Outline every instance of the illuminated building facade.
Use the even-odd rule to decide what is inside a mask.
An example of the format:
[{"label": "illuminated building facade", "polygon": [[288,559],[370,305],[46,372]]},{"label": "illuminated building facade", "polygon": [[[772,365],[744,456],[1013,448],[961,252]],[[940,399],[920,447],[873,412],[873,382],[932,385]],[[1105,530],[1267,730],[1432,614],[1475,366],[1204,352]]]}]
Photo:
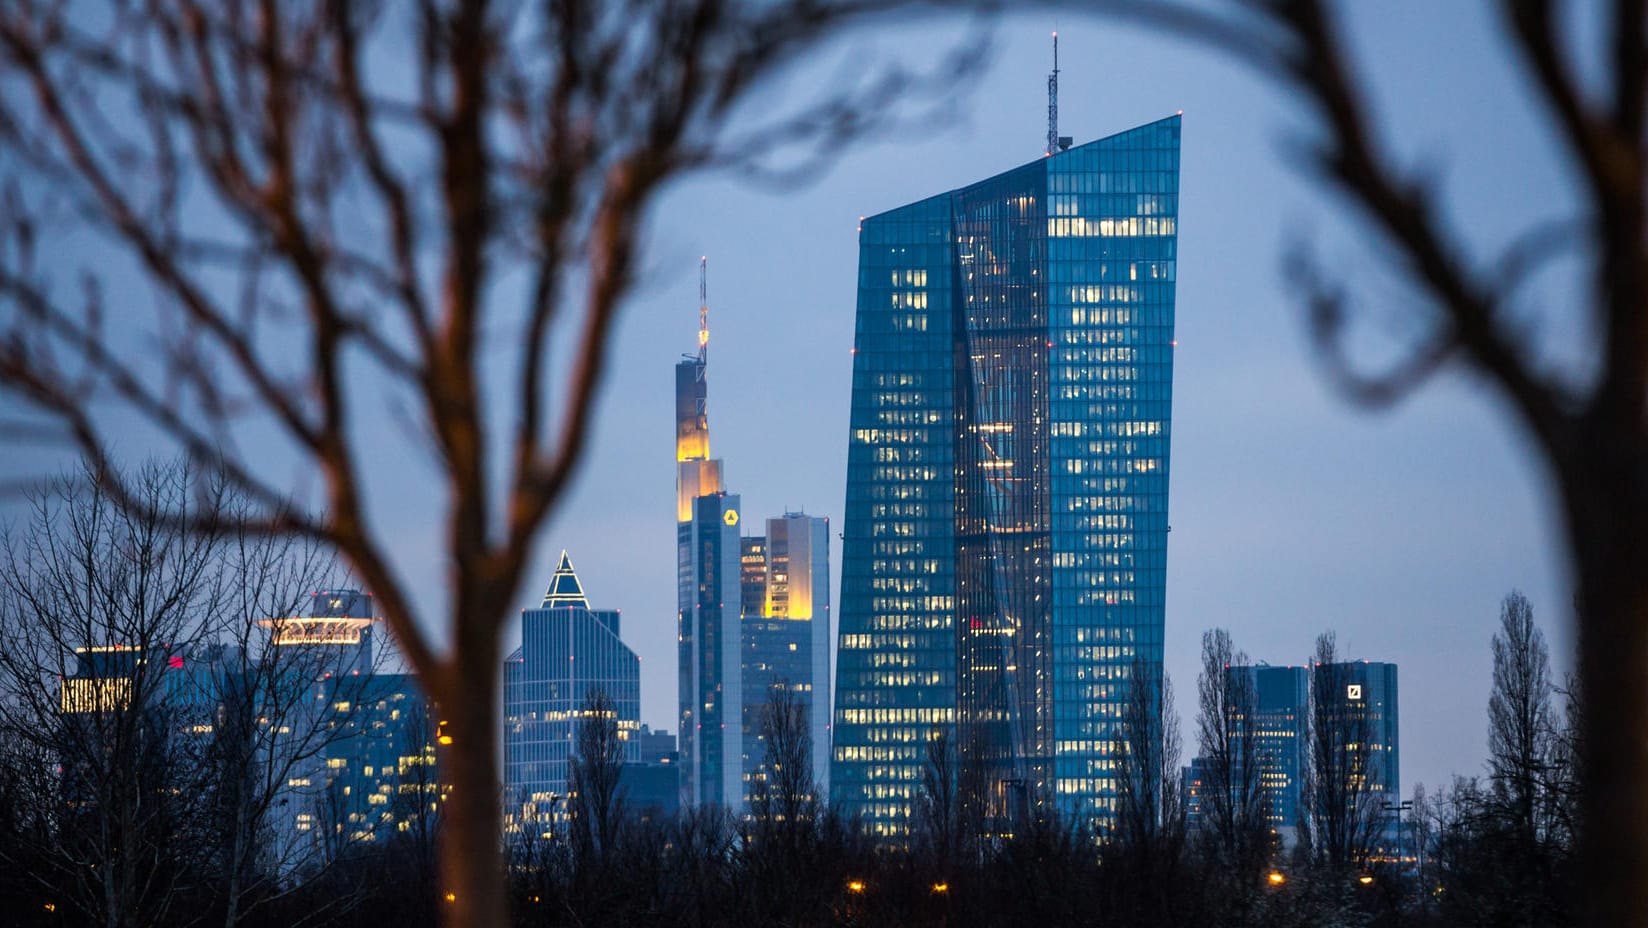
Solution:
[{"label": "illuminated building facade", "polygon": [[338,674],[370,674],[374,669],[374,632],[378,621],[372,595],[357,590],[339,589],[312,593],[309,615],[261,621],[262,625],[271,629],[270,642],[273,646],[295,652],[299,651],[326,664],[323,672]]},{"label": "illuminated building facade", "polygon": [[317,849],[352,843],[382,843],[403,837],[432,842],[446,794],[435,759],[440,726],[437,713],[412,674],[380,673],[360,676],[330,677],[322,683],[322,691],[330,702],[327,742],[308,772],[294,774],[306,780],[296,784],[308,799],[297,807],[294,826],[297,836]]},{"label": "illuminated building facade", "polygon": [[[1234,741],[1238,747],[1245,743],[1246,726],[1251,725],[1251,745],[1257,758],[1259,786],[1264,798],[1266,819],[1271,828],[1290,842],[1300,814],[1302,779],[1307,765],[1309,706],[1309,679],[1305,667],[1233,666],[1226,671],[1230,676],[1246,675],[1245,691],[1253,693],[1250,718],[1241,718],[1239,706],[1231,729],[1238,734]],[[1243,691],[1232,685],[1232,692]]]},{"label": "illuminated building facade", "polygon": [[766,521],[766,537],[743,539],[746,553],[759,550],[761,558],[758,571],[746,555],[742,596],[744,781],[746,797],[765,755],[761,718],[775,688],[787,686],[803,709],[810,739],[814,781],[822,791],[827,788],[829,756],[831,610],[830,606],[829,519],[800,513],[790,513]]},{"label": "illuminated building facade", "polygon": [[1333,760],[1334,768],[1344,770],[1345,775],[1359,780],[1352,792],[1376,792],[1385,794],[1375,802],[1399,803],[1401,799],[1397,665],[1391,663],[1361,661],[1314,665],[1311,669],[1313,697],[1322,723],[1332,729],[1324,741],[1335,754],[1342,752],[1349,756]]},{"label": "illuminated building facade", "polygon": [[833,799],[889,837],[905,833],[930,738],[945,734],[990,771],[989,804],[1055,802],[1064,812],[1103,827],[1117,795],[1112,751],[1128,695],[1130,666],[1141,659],[1159,680],[1164,618],[1180,121],[1175,116],[1046,157],[981,182],[862,220],[831,782]]},{"label": "illuminated building facade", "polygon": [[577,728],[592,694],[602,692],[611,700],[627,762],[639,759],[639,744],[630,739],[639,727],[640,669],[638,656],[621,640],[619,611],[591,609],[567,554],[563,552],[540,608],[522,612],[522,645],[506,659],[504,667],[505,734],[505,787],[510,800],[543,808],[567,794],[571,760],[576,751]]},{"label": "illuminated building facade", "polygon": [[741,510],[739,497],[724,492],[721,461],[711,458],[707,417],[707,297],[701,263],[699,350],[676,365],[679,735],[682,801],[687,805],[714,804],[736,809],[742,798],[742,703],[740,618],[742,602]]},{"label": "illuminated building facade", "polygon": [[[299,756],[275,805],[282,815],[275,823],[275,862],[280,871],[348,844],[385,842],[404,835],[431,840],[444,793],[435,769],[434,711],[412,674],[383,672],[384,657],[377,634],[381,621],[370,593],[347,588],[314,592],[306,615],[259,621],[270,630],[268,660],[279,662],[260,685],[307,692],[305,709],[295,705],[289,711],[290,740],[277,743],[276,750]],[[289,691],[267,694],[282,705],[292,698]]]}]

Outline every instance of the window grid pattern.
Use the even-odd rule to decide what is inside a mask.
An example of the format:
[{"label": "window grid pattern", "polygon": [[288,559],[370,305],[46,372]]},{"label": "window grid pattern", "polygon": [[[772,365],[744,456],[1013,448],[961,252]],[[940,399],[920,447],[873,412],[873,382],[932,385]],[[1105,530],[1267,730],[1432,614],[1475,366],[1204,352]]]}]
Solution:
[{"label": "window grid pattern", "polygon": [[1130,663],[1141,657],[1159,680],[1164,603],[1180,118],[1174,117],[1046,158],[974,185],[869,218],[862,224],[832,776],[833,797],[883,835],[900,835],[908,828],[909,801],[919,794],[926,741],[940,731],[987,752],[997,779],[1025,783],[1028,798],[1054,798],[1065,810],[1102,823],[1116,795],[1110,746],[1118,737]]}]

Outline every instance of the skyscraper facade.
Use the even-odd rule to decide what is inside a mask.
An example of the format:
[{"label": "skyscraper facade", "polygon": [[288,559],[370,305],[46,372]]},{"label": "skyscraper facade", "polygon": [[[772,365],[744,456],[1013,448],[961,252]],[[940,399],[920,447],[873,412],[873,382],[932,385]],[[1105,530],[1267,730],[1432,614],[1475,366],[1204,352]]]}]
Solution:
[{"label": "skyscraper facade", "polygon": [[989,769],[995,794],[1058,807],[1089,822],[1107,822],[1117,792],[1113,757],[1135,660],[1160,679],[1164,610],[1180,121],[1176,116],[1046,157],[980,182],[868,218],[861,225],[832,777],[832,797],[886,835],[904,832],[931,737],[947,737]]},{"label": "skyscraper facade", "polygon": [[[763,713],[776,688],[787,687],[801,707],[810,738],[814,782],[822,790],[827,787],[829,752],[831,615],[829,581],[829,519],[800,513],[790,513],[766,521],[766,537],[743,539],[746,553],[743,618],[744,770],[746,801],[750,795],[751,783],[765,756],[762,728]],[[754,570],[747,556],[754,549],[761,553],[760,571]]]},{"label": "skyscraper facade", "polygon": [[701,300],[698,351],[676,364],[676,404],[678,596],[678,673],[680,720],[679,734],[682,801],[688,805],[711,804],[736,807],[742,799],[743,764],[741,651],[742,559],[739,497],[724,492],[721,461],[711,458],[707,417],[707,305],[701,264],[700,292]]},{"label": "skyscraper facade", "polygon": [[[1251,694],[1251,711],[1244,716],[1237,706],[1231,728],[1238,735],[1232,740],[1238,749],[1249,742],[1256,758],[1258,786],[1264,798],[1266,819],[1271,829],[1290,840],[1299,818],[1302,782],[1307,763],[1309,710],[1309,679],[1305,667],[1256,665],[1229,667],[1227,673],[1233,678],[1229,690]],[[1238,676],[1247,678],[1239,686],[1235,680]],[[1251,742],[1244,737],[1251,730]]]},{"label": "skyscraper facade", "polygon": [[1322,740],[1334,757],[1328,761],[1339,775],[1351,781],[1344,787],[1350,794],[1383,794],[1369,804],[1401,801],[1397,664],[1382,662],[1358,661],[1314,665],[1312,682],[1320,723],[1331,730]]},{"label": "skyscraper facade", "polygon": [[504,669],[505,733],[505,785],[510,801],[545,811],[567,792],[571,760],[576,751],[577,727],[593,694],[604,693],[615,713],[618,737],[625,742],[625,760],[636,761],[640,747],[630,737],[639,730],[640,672],[638,656],[622,641],[619,611],[591,609],[568,555],[564,550],[540,607],[522,614],[522,645],[506,659]]}]

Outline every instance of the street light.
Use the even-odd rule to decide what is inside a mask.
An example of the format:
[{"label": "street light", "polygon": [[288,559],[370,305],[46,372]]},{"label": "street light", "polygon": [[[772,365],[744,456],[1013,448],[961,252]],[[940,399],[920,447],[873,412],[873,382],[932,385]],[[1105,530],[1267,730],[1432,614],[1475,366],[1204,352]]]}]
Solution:
[{"label": "street light", "polygon": [[1357,877],[1359,883],[1364,886],[1370,885],[1374,882],[1374,878],[1371,874],[1363,873]]},{"label": "street light", "polygon": [[1384,802],[1381,807],[1385,813],[1396,813],[1396,863],[1399,870],[1405,865],[1403,851],[1405,842],[1404,838],[1401,813],[1413,811],[1413,803],[1410,799],[1396,803]]},{"label": "street light", "polygon": [[854,879],[848,882],[847,889],[851,892],[857,894],[864,893],[865,885],[862,881]]},{"label": "street light", "polygon": [[936,894],[946,894],[949,890],[948,882],[935,882],[931,888],[932,892]]},{"label": "street light", "polygon": [[1270,884],[1274,886],[1280,886],[1286,883],[1286,877],[1282,872],[1274,870],[1267,875],[1267,879]]}]

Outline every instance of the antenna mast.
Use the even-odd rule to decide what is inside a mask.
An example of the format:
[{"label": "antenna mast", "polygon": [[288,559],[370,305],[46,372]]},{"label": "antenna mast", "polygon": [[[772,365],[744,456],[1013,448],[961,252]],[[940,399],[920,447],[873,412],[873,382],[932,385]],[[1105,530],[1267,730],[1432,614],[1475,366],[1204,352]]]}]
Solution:
[{"label": "antenna mast", "polygon": [[700,263],[700,279],[699,283],[700,305],[699,321],[700,325],[698,340],[699,347],[698,360],[700,364],[705,364],[707,356],[707,344],[709,337],[707,321],[707,256],[703,256]]},{"label": "antenna mast", "polygon": [[1052,33],[1053,43],[1053,69],[1048,77],[1048,132],[1045,155],[1050,156],[1059,151],[1058,120],[1058,36],[1056,30]]}]

